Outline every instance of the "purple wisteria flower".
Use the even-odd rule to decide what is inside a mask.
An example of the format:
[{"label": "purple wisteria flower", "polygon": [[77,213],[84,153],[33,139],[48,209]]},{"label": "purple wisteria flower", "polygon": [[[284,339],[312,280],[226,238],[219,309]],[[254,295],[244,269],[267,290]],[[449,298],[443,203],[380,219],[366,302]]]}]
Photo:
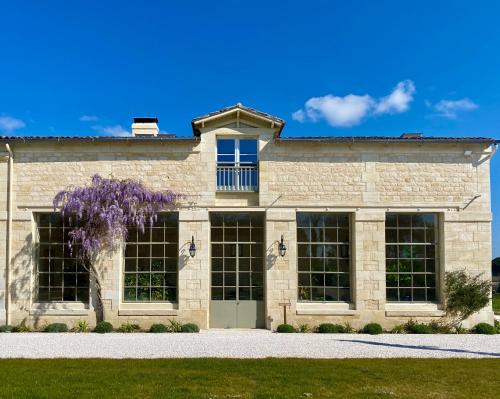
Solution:
[{"label": "purple wisteria flower", "polygon": [[117,244],[127,239],[128,227],[136,227],[143,233],[146,225],[153,225],[159,211],[175,208],[178,199],[183,196],[171,191],[157,192],[148,190],[141,182],[129,179],[123,180],[112,178],[104,178],[97,174],[92,177],[92,182],[90,186],[77,187],[59,192],[54,198],[53,203],[55,209],[59,208],[63,218],[69,225],[74,227],[69,234],[72,250],[77,249],[76,255],[86,259],[92,259],[101,251],[115,249]]}]

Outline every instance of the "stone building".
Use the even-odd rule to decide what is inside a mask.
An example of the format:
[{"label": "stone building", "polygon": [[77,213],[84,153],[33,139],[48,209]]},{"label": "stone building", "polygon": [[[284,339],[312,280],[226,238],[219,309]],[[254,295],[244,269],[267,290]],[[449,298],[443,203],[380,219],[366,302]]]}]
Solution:
[{"label": "stone building", "polygon": [[[386,329],[410,319],[426,321],[435,320],[443,315],[443,276],[446,271],[463,268],[491,279],[491,223],[489,167],[497,142],[487,138],[442,138],[408,134],[397,137],[283,137],[285,121],[239,104],[192,120],[193,137],[177,137],[159,134],[156,118],[135,118],[131,137],[1,137],[3,154],[0,171],[0,323],[41,325],[59,320],[71,325],[82,319],[95,324],[95,293],[86,270],[69,253],[66,243],[68,230],[51,206],[56,192],[72,186],[89,184],[92,174],[140,180],[151,189],[175,191],[186,195],[174,212],[163,213],[156,224],[142,233],[132,230],[122,250],[101,257],[104,316],[116,326],[128,320],[144,326],[173,319],[196,322],[203,328],[275,328],[287,316],[288,323],[316,325],[322,322],[347,322],[358,328],[369,322],[380,322]],[[493,321],[491,304],[468,322]],[[193,257],[188,251],[193,239],[196,250]]]}]

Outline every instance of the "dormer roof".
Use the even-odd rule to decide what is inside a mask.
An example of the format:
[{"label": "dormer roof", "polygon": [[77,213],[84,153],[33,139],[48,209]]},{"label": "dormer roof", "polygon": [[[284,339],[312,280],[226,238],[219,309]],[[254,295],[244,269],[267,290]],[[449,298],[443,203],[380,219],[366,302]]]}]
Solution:
[{"label": "dormer roof", "polygon": [[206,124],[233,117],[236,119],[237,123],[241,120],[244,125],[247,120],[252,121],[260,127],[270,128],[275,130],[275,137],[279,137],[285,125],[285,120],[243,105],[240,103],[207,114],[193,119],[191,123],[194,135],[198,137],[201,133],[201,129],[205,127]]}]

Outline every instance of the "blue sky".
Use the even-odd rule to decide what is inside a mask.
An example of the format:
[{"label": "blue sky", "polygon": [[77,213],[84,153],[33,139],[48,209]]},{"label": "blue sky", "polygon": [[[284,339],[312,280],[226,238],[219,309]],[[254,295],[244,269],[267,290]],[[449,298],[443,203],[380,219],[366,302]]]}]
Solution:
[{"label": "blue sky", "polygon": [[[0,18],[0,134],[32,135],[72,135],[127,134],[133,116],[158,116],[163,132],[190,135],[190,118],[239,102],[287,119],[284,135],[398,135],[406,131],[422,131],[425,135],[484,136],[500,138],[500,23],[500,2],[434,1],[404,2],[400,1],[214,2],[23,1],[2,3]],[[500,154],[492,162],[493,212],[500,216]],[[494,254],[500,257],[500,223],[494,218]]]}]

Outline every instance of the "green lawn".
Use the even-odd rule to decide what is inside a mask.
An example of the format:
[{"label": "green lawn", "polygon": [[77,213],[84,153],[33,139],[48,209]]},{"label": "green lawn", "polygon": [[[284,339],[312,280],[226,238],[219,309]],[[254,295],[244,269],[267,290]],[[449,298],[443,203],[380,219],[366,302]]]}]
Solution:
[{"label": "green lawn", "polygon": [[435,360],[420,359],[312,360],[288,359],[246,360],[211,359],[147,360],[78,360],[0,360],[0,398],[181,398],[185,399],[198,398],[321,398],[486,398],[497,397],[500,391],[500,359],[485,359],[475,360],[457,359]]},{"label": "green lawn", "polygon": [[496,314],[500,314],[500,293],[496,293],[494,294],[493,295],[493,309],[495,313]]}]

